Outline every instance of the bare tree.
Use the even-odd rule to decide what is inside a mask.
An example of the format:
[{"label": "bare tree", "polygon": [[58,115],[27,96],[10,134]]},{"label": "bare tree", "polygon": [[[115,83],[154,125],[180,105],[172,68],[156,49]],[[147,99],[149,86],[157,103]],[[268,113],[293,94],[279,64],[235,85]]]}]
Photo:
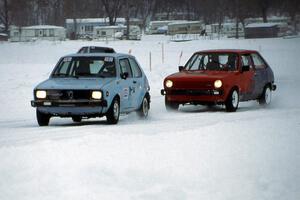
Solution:
[{"label": "bare tree", "polygon": [[5,29],[5,33],[8,33],[9,26],[10,22],[9,19],[10,21],[9,14],[9,9],[8,0],[2,0],[0,9],[0,22],[4,24]]},{"label": "bare tree", "polygon": [[109,19],[109,24],[111,25],[115,25],[117,17],[119,17],[119,15],[122,9],[122,0],[101,0],[106,14]]}]

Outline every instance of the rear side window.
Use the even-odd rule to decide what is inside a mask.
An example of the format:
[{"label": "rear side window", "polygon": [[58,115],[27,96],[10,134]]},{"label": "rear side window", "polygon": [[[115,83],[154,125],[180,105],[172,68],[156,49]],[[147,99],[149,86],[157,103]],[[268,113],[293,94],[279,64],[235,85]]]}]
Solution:
[{"label": "rear side window", "polygon": [[251,54],[252,59],[256,69],[262,69],[266,68],[266,65],[262,59],[258,54],[254,53],[255,54]]},{"label": "rear side window", "polygon": [[249,66],[251,70],[252,68],[253,70],[253,67],[251,63],[251,60],[250,55],[243,55],[241,56],[242,62],[242,66]]},{"label": "rear side window", "polygon": [[142,72],[139,66],[136,61],[132,58],[129,58],[129,60],[131,67],[133,75],[134,78],[138,78],[142,77]]},{"label": "rear side window", "polygon": [[131,76],[132,78],[132,72],[130,68],[130,64],[128,59],[121,59],[120,62],[120,67],[121,73],[123,73],[127,72],[128,74],[129,79]]}]

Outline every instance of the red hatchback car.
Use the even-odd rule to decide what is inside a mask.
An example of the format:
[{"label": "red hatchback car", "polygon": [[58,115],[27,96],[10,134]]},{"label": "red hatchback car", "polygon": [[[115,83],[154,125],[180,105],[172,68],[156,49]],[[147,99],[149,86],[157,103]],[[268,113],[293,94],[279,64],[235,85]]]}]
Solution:
[{"label": "red hatchback car", "polygon": [[272,91],[276,90],[276,86],[274,83],[274,75],[272,69],[259,53],[257,51],[249,50],[207,50],[197,52],[189,59],[185,66],[179,66],[179,73],[175,73],[165,78],[164,83],[164,89],[161,90],[161,94],[165,96],[165,103],[167,110],[177,110],[180,104],[196,104],[206,105],[225,104],[226,111],[233,112],[237,109],[240,101],[257,100],[260,104],[265,105],[270,104],[271,100]]}]

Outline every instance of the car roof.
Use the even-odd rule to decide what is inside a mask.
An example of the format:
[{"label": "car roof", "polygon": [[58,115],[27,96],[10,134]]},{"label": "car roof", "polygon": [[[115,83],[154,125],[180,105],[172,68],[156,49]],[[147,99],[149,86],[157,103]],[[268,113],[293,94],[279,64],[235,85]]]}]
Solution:
[{"label": "car roof", "polygon": [[74,54],[70,54],[63,57],[104,57],[106,56],[118,58],[116,57],[135,57],[129,54],[119,53],[83,53],[85,54],[81,53],[76,53]]},{"label": "car roof", "polygon": [[255,50],[238,49],[237,49],[213,49],[209,50],[203,50],[195,52],[197,53],[233,53],[242,54],[257,53],[257,51]]},{"label": "car roof", "polygon": [[85,49],[89,49],[89,51],[94,50],[98,51],[100,53],[115,53],[115,50],[114,49],[110,47],[94,46],[84,46],[80,48],[77,52],[78,53],[83,53],[85,52],[80,52]]}]

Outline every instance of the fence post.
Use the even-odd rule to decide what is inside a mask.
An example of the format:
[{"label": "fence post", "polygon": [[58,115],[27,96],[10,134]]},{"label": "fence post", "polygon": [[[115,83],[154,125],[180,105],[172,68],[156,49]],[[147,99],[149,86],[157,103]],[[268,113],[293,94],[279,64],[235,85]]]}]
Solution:
[{"label": "fence post", "polygon": [[162,62],[164,65],[164,43],[162,43]]},{"label": "fence post", "polygon": [[181,60],[183,53],[183,52],[182,50],[179,56],[179,62],[178,66],[180,66]]},{"label": "fence post", "polygon": [[151,51],[149,53],[149,63],[150,73],[152,69],[152,68],[151,64],[152,66],[152,62]]}]

